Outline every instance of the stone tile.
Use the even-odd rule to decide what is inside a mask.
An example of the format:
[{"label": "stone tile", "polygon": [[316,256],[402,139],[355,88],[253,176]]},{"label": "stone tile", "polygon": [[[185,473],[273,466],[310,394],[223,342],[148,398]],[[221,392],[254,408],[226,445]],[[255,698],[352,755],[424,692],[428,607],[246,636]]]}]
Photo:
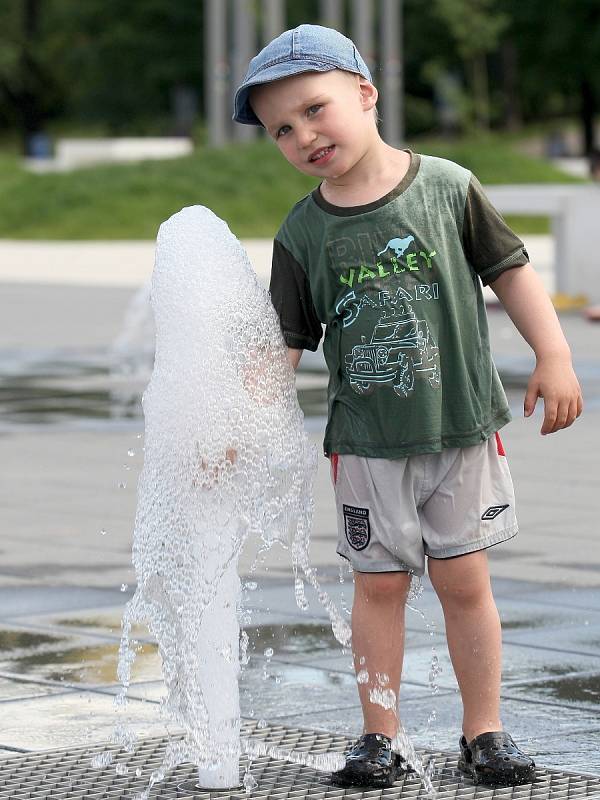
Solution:
[{"label": "stone tile", "polygon": [[577,672],[590,671],[597,669],[598,662],[597,657],[572,653],[567,649],[563,650],[539,647],[532,647],[514,643],[505,643],[503,647],[503,685],[508,686],[518,682],[528,681],[532,679],[551,678],[557,676],[562,676]]},{"label": "stone tile", "polygon": [[[266,680],[262,668],[246,669],[240,682],[240,702],[243,716],[255,718],[277,719],[281,716],[287,716],[308,711],[319,711],[346,706],[357,701],[358,697],[354,675],[318,668],[313,668],[303,664],[285,664],[271,662],[268,667]],[[426,694],[421,688],[406,685],[402,689],[402,696],[417,696]]]},{"label": "stone tile", "polygon": [[[40,697],[32,700],[18,700],[5,704],[0,735],[0,747],[7,746],[33,750],[81,745],[89,742],[110,741],[115,724],[123,721],[123,713],[115,708],[113,696],[90,692],[79,692],[73,691],[55,696]],[[165,731],[158,718],[158,705],[131,700],[127,708],[127,719],[133,729],[141,736],[164,735]]]},{"label": "stone tile", "polygon": [[[506,692],[512,684],[544,678],[550,678],[597,669],[597,659],[593,656],[580,656],[561,651],[525,647],[517,644],[505,644],[503,650],[503,687]],[[406,650],[403,668],[403,681],[424,687],[429,691],[431,670],[433,665],[433,648],[429,646],[417,646]],[[445,641],[435,640],[435,654],[438,659],[437,667],[439,671],[434,681],[441,690],[457,689],[457,684]],[[338,670],[353,674],[349,656],[337,656],[306,660],[306,663],[325,669]]]},{"label": "stone tile", "polygon": [[572,733],[567,736],[562,736],[553,735],[546,737],[541,736],[536,739],[534,746],[528,750],[539,764],[550,765],[568,771],[600,775],[600,729],[592,731],[580,733]]},{"label": "stone tile", "polygon": [[514,629],[505,630],[504,635],[505,641],[516,644],[520,644],[543,648],[545,647],[558,649],[570,652],[585,653],[596,656],[600,655],[600,624],[591,624],[589,618],[593,619],[597,616],[588,612],[570,624],[562,624],[554,626],[540,626],[538,630]]},{"label": "stone tile", "polygon": [[27,699],[65,692],[63,688],[44,685],[35,683],[9,679],[5,677],[0,676],[0,703],[18,699]]},{"label": "stone tile", "polygon": [[[5,620],[34,615],[43,615],[54,612],[75,612],[80,613],[81,609],[90,608],[94,609],[103,606],[117,606],[123,602],[123,596],[117,588],[113,589],[87,587],[83,586],[46,586],[40,585],[6,586],[0,585],[0,619]],[[30,548],[34,545],[31,541],[22,542],[23,549]]]},{"label": "stone tile", "polygon": [[352,737],[360,735],[363,728],[362,710],[360,705],[353,705],[345,704],[338,708],[301,713],[278,717],[277,722],[287,727],[321,730],[338,733]]}]

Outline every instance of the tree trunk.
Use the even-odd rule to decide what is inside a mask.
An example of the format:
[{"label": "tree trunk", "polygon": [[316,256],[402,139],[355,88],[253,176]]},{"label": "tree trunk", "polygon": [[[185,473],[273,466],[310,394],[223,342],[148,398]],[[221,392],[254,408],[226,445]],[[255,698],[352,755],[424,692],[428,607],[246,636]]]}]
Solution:
[{"label": "tree trunk", "polygon": [[583,132],[584,146],[584,155],[589,156],[595,145],[595,136],[594,125],[596,109],[596,99],[593,87],[589,79],[583,78],[580,85],[581,109],[581,119]]},{"label": "tree trunk", "polygon": [[517,49],[513,41],[504,41],[501,49],[502,63],[502,78],[504,101],[504,126],[506,130],[515,131],[521,128],[522,124],[520,98],[518,90],[518,56]]},{"label": "tree trunk", "polygon": [[484,53],[478,53],[470,59],[471,82],[473,95],[473,100],[475,115],[475,123],[478,128],[485,130],[489,130],[489,96],[488,85],[487,62],[486,57]]},{"label": "tree trunk", "polygon": [[36,67],[35,58],[36,39],[39,27],[39,0],[26,0],[23,4],[22,30],[23,34],[23,42],[20,56],[21,90],[18,94],[19,107],[18,109],[21,120],[22,146],[23,151],[26,156],[31,155],[31,136],[42,131],[44,115],[39,93],[42,87]]}]

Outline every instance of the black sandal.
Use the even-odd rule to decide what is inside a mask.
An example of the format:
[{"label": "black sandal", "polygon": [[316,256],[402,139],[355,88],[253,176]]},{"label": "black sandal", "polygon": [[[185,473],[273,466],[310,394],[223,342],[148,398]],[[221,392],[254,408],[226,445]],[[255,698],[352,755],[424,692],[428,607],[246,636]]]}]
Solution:
[{"label": "black sandal", "polygon": [[412,770],[401,756],[393,751],[390,738],[382,734],[365,734],[359,738],[352,748],[346,754],[346,764],[344,768],[331,774],[331,783],[338,786],[345,787],[359,786],[377,788],[388,788],[405,773]]},{"label": "black sandal", "polygon": [[535,762],[517,747],[510,735],[502,732],[487,732],[481,734],[468,743],[463,735],[460,740],[460,747],[461,753],[458,764],[458,769],[471,777],[475,784],[483,784],[493,786],[508,786],[532,783],[535,779]]}]

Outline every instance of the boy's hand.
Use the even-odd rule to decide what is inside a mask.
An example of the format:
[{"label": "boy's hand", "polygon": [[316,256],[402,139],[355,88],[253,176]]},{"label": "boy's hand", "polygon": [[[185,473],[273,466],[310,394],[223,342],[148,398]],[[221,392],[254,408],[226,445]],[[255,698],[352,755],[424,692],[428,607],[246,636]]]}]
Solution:
[{"label": "boy's hand", "polygon": [[532,415],[539,397],[544,398],[544,420],[540,431],[542,436],[570,426],[582,412],[583,405],[580,386],[572,367],[570,357],[556,357],[548,356],[539,359],[529,381],[524,402],[524,413],[526,418]]},{"label": "boy's hand", "polygon": [[209,463],[206,458],[201,455],[200,447],[199,443],[196,443],[197,465],[192,478],[192,484],[194,488],[211,489],[217,486],[222,475],[233,467],[237,460],[237,451],[233,448],[227,448],[225,452],[225,457],[219,459],[215,462]]}]

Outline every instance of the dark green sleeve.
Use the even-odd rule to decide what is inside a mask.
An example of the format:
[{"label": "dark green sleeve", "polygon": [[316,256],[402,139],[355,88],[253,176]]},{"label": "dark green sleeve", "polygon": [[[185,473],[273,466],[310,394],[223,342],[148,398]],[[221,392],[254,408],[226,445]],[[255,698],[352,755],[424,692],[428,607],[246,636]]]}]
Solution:
[{"label": "dark green sleeve", "polygon": [[492,282],[508,269],[524,265],[529,262],[529,257],[523,243],[509,227],[484,193],[482,186],[475,176],[471,176],[465,204],[462,234],[463,249],[466,257],[485,285]]},{"label": "dark green sleeve", "polygon": [[271,300],[279,317],[282,331],[286,345],[291,348],[316,351],[322,336],[322,326],[316,314],[312,300],[309,283],[305,271],[295,258],[279,240],[275,239],[274,244],[270,288]]}]

